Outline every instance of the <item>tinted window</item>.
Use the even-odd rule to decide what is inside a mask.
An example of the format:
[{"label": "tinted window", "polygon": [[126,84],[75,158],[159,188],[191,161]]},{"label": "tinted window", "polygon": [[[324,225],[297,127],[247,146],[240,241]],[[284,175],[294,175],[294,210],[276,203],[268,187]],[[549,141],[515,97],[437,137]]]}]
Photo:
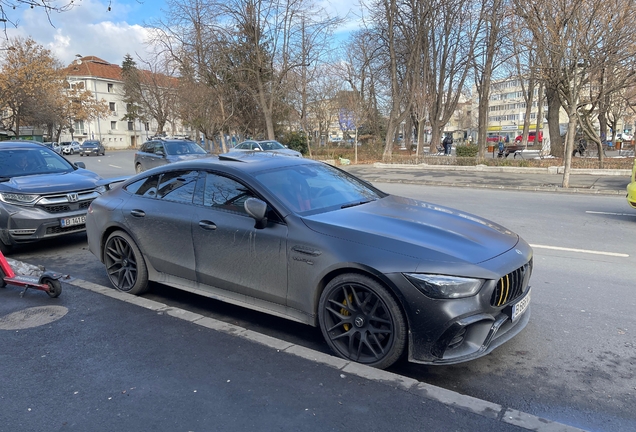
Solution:
[{"label": "tinted window", "polygon": [[198,171],[175,171],[162,174],[159,181],[157,197],[161,199],[185,203],[192,203],[196,183],[198,176]]},{"label": "tinted window", "polygon": [[154,153],[154,143],[152,142],[146,142],[142,147],[141,151],[143,152],[150,153]]},{"label": "tinted window", "polygon": [[235,147],[238,149],[249,149],[249,143],[242,143],[238,145]]},{"label": "tinted window", "polygon": [[157,185],[159,177],[158,175],[154,175],[137,181],[125,187],[124,189],[133,194],[148,197],[155,197],[157,190]]},{"label": "tinted window", "polygon": [[245,213],[244,204],[246,199],[254,196],[249,189],[237,181],[212,173],[206,173],[204,193],[204,205],[207,206]]}]

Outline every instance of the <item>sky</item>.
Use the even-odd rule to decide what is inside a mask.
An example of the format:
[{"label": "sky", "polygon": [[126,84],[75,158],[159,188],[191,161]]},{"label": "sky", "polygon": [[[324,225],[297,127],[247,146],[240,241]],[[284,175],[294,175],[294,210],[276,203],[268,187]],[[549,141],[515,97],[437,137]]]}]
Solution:
[{"label": "sky", "polygon": [[[148,57],[145,43],[148,32],[146,26],[162,18],[167,8],[163,0],[114,0],[110,1],[96,0],[75,0],[75,6],[69,11],[52,14],[49,23],[46,14],[41,8],[29,9],[17,9],[8,12],[10,19],[18,24],[16,28],[7,23],[7,37],[20,36],[24,38],[31,37],[38,43],[48,49],[62,62],[63,66],[69,65],[77,56],[96,56],[108,62],[121,65],[125,55],[130,54],[135,59]],[[342,35],[356,25],[355,11],[359,10],[358,0],[323,0],[318,1],[331,16],[350,16],[348,21],[339,31]]]}]

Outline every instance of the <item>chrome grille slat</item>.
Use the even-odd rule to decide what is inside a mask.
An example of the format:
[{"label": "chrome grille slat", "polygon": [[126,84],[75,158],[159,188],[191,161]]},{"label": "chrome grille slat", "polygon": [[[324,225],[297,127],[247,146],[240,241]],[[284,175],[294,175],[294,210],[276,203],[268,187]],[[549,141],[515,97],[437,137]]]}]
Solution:
[{"label": "chrome grille slat", "polygon": [[532,271],[532,259],[531,261],[499,279],[491,298],[491,305],[497,307],[501,307],[514,301],[523,295],[527,287],[531,271]]}]

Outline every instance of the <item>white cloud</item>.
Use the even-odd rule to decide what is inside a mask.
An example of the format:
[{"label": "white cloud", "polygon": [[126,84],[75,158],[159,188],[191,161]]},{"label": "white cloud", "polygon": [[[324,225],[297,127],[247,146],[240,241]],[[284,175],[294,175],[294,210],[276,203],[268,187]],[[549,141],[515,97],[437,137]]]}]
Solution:
[{"label": "white cloud", "polygon": [[103,3],[97,0],[83,0],[69,11],[51,16],[51,24],[47,21],[45,13],[40,8],[23,10],[19,19],[18,28],[8,28],[7,33],[9,37],[18,36],[31,38],[48,49],[65,65],[71,64],[77,54],[84,56],[96,56],[111,63],[120,64],[127,52],[136,58],[136,53],[144,57],[147,50],[144,43],[149,32],[141,25],[128,23],[126,19],[130,14],[145,15],[140,13],[143,3],[134,3],[130,5],[112,2],[111,12],[108,12],[108,3]]}]

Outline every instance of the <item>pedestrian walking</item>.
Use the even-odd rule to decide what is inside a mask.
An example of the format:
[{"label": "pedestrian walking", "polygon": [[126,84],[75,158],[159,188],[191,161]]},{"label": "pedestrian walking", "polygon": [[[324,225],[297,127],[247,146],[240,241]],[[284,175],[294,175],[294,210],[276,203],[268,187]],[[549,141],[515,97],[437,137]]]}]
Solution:
[{"label": "pedestrian walking", "polygon": [[443,141],[444,151],[444,155],[450,156],[451,155],[453,140],[452,136],[449,134],[447,135],[446,135]]}]

